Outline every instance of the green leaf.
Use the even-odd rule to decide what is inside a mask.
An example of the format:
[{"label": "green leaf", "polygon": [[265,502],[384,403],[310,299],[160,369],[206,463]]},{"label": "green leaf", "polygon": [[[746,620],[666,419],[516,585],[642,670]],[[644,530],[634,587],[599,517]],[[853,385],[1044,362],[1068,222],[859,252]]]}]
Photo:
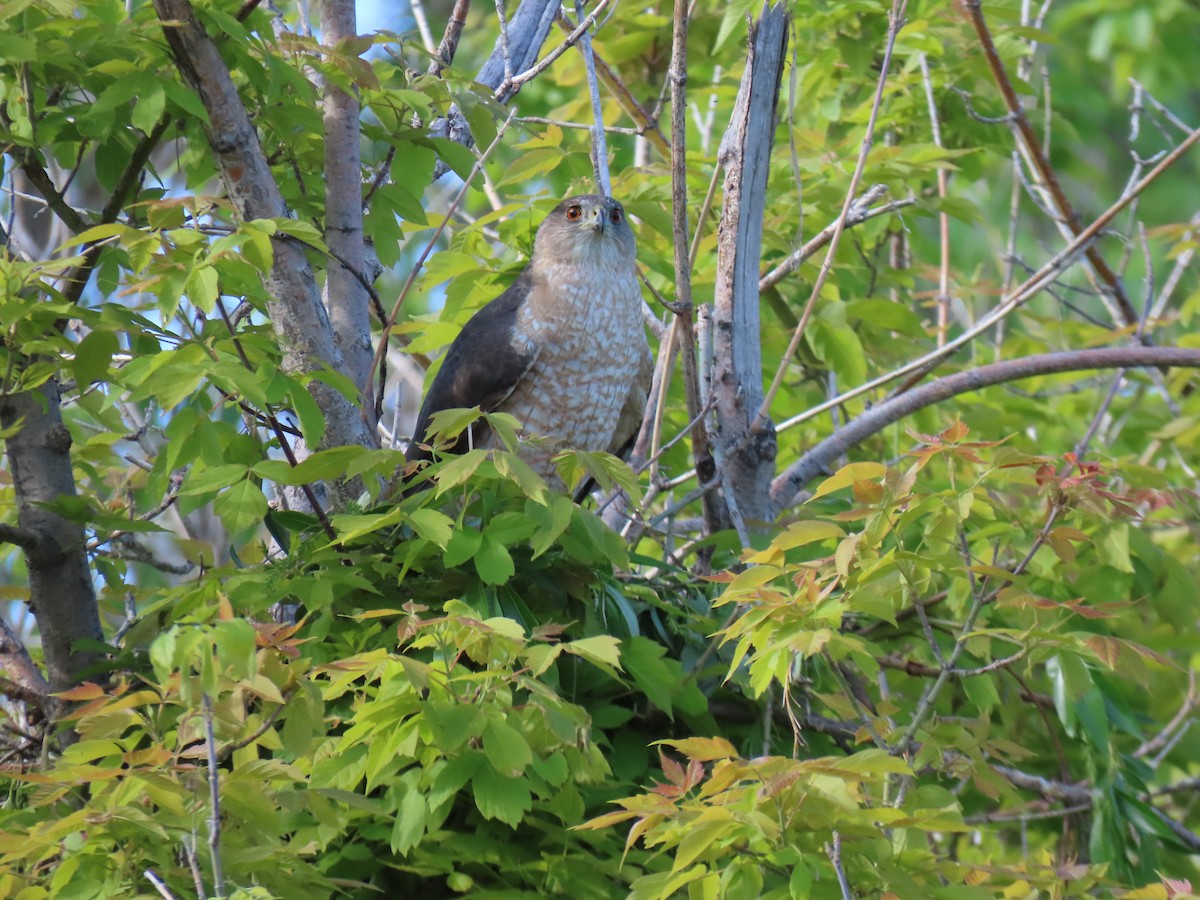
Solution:
[{"label": "green leaf", "polygon": [[621,668],[619,647],[621,643],[618,639],[609,635],[598,635],[593,637],[585,638],[563,644],[564,651],[578,656],[608,671]]},{"label": "green leaf", "polygon": [[832,492],[851,485],[856,481],[863,481],[876,480],[884,476],[887,470],[883,464],[875,462],[859,462],[849,464],[841,468],[833,475],[823,481],[813,492],[810,501]]},{"label": "green leaf", "polygon": [[519,731],[500,718],[489,716],[482,735],[484,754],[497,772],[508,777],[519,777],[533,761],[533,755],[528,743]]},{"label": "green leaf", "polygon": [[437,702],[425,703],[425,719],[430,727],[434,742],[445,754],[456,754],[462,751],[469,741],[477,737],[484,722],[484,714],[478,707],[468,704]]},{"label": "green leaf", "polygon": [[526,513],[538,526],[528,542],[535,560],[553,546],[570,524],[576,506],[571,498],[561,494],[547,495],[547,505],[531,500],[526,504]]},{"label": "green leaf", "polygon": [[215,308],[218,297],[218,286],[219,278],[216,269],[210,266],[202,265],[192,270],[188,278],[186,288],[190,301],[207,314],[211,314]]},{"label": "green leaf", "polygon": [[427,508],[419,508],[408,514],[406,521],[418,535],[427,540],[446,550],[453,535],[454,521],[439,511]]},{"label": "green leaf", "polygon": [[430,140],[442,161],[462,179],[466,180],[474,169],[475,159],[471,152],[461,144],[446,138],[431,138]]},{"label": "green leaf", "polygon": [[484,532],[480,546],[474,555],[473,559],[476,570],[485,583],[495,585],[505,584],[515,573],[515,565],[506,547]]},{"label": "green leaf", "polygon": [[452,488],[464,482],[471,477],[487,457],[487,451],[479,449],[473,449],[461,455],[439,463],[436,473],[437,488],[434,494],[439,497]]},{"label": "green leaf", "polygon": [[333,517],[332,524],[341,541],[350,542],[367,535],[395,525],[402,521],[404,517],[403,510],[397,506],[380,513],[363,514],[359,515],[347,514]]},{"label": "green leaf", "polygon": [[182,495],[207,494],[229,486],[246,478],[249,472],[247,465],[227,464],[208,467],[191,469],[186,479],[184,487],[178,492]]},{"label": "green leaf", "polygon": [[640,636],[636,636],[623,641],[620,650],[620,661],[626,671],[654,706],[673,718],[673,707],[672,698],[679,683],[681,674],[676,666],[669,666],[662,658],[667,650],[660,644]]},{"label": "green leaf", "polygon": [[119,341],[115,333],[105,330],[95,330],[86,335],[76,348],[73,367],[76,381],[80,387],[86,387],[94,382],[107,380],[113,356],[119,351]]},{"label": "green leaf", "polygon": [[545,481],[523,460],[517,454],[504,451],[495,451],[494,462],[498,473],[516,483],[528,497],[540,503],[544,503],[549,489]]},{"label": "green leaf", "polygon": [[214,510],[221,519],[228,531],[235,534],[257,525],[263,521],[268,509],[267,501],[260,488],[254,481],[247,477],[221,491],[214,500],[213,505]]},{"label": "green leaf", "polygon": [[403,797],[396,811],[390,838],[390,846],[393,853],[403,856],[419,844],[425,832],[427,819],[428,806],[424,796],[415,789],[409,788],[404,791]]},{"label": "green leaf", "polygon": [[507,777],[491,769],[480,769],[471,780],[476,807],[485,818],[499,820],[514,828],[520,824],[524,817],[532,808],[532,797],[525,779]]},{"label": "green leaf", "polygon": [[248,678],[256,669],[256,634],[252,625],[244,619],[234,619],[217,623],[213,635],[215,649],[222,662],[231,668],[233,676],[238,679]]},{"label": "green leaf", "polygon": [[447,543],[443,557],[443,561],[447,568],[451,568],[461,565],[474,557],[482,545],[484,535],[480,532],[464,528],[460,528],[453,531]]},{"label": "green leaf", "polygon": [[288,391],[287,395],[297,419],[300,430],[306,444],[310,447],[318,446],[324,437],[326,422],[323,412],[313,397],[303,385],[295,384]]},{"label": "green leaf", "polygon": [[133,125],[148,134],[156,128],[165,110],[166,102],[166,95],[162,85],[155,81],[145,90],[139,94],[131,115],[131,121]]}]

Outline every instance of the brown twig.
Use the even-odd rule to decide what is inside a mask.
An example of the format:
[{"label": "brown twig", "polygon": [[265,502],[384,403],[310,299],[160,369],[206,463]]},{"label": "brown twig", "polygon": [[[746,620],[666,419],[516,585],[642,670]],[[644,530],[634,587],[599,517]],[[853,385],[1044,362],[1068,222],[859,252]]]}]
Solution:
[{"label": "brown twig", "polygon": [[[1078,238],[1082,232],[1077,213],[1067,197],[1041,146],[1005,68],[983,15],[981,0],[960,0],[961,5],[971,22],[990,71],[1008,110],[1008,123],[1033,170],[1041,181],[1055,208],[1058,218],[1074,237]],[[1123,325],[1131,325],[1137,321],[1137,314],[1118,278],[1095,247],[1090,244],[1085,251],[1085,256],[1108,294],[1118,307]]]},{"label": "brown twig", "polygon": [[676,0],[674,5],[670,75],[672,115],[671,120],[671,180],[673,223],[672,229],[676,288],[675,297],[678,307],[678,346],[684,377],[687,415],[694,423],[692,430],[692,451],[701,484],[710,486],[703,492],[704,518],[708,532],[720,531],[729,521],[719,495],[710,490],[716,483],[717,470],[705,418],[699,414],[702,406],[693,327],[694,306],[692,297],[687,212],[686,149],[686,112],[688,0]]},{"label": "brown twig", "polygon": [[1129,189],[1064,248],[1056,254],[1006,297],[985,317],[942,347],[898,368],[788,419],[777,426],[777,433],[802,423],[846,402],[907,375],[922,374],[933,370],[942,361],[1002,320],[1053,282],[1128,204],[1154,182],[1200,140],[1200,127],[1168,154],[1134,186]]},{"label": "brown twig", "polygon": [[440,75],[442,70],[451,65],[466,21],[466,16],[469,9],[470,0],[456,0],[447,22],[442,39],[437,49],[437,60],[430,64],[427,74],[435,76]]}]

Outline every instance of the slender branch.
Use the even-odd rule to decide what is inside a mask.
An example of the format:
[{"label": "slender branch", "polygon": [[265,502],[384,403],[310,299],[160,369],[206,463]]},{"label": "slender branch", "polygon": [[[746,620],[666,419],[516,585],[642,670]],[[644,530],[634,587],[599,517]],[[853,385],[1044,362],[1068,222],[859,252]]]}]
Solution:
[{"label": "slender branch", "polygon": [[687,214],[686,143],[686,114],[688,0],[675,0],[672,35],[672,54],[669,79],[671,94],[671,178],[674,264],[676,288],[675,295],[679,351],[684,377],[686,406],[689,419],[693,421],[692,436],[693,456],[701,484],[709,487],[702,494],[706,527],[709,532],[721,530],[728,522],[728,516],[719,494],[710,490],[716,483],[717,471],[705,417],[699,414],[702,406],[693,329],[694,306],[692,297]]},{"label": "slender branch", "polygon": [[[981,0],[959,0],[972,24],[994,80],[1002,96],[1009,114],[1008,122],[1032,169],[1040,180],[1056,211],[1055,219],[1073,236],[1078,238],[1081,233],[1078,216],[1066,195],[1040,144],[1001,59],[983,15]],[[1137,321],[1137,314],[1118,278],[1095,247],[1089,245],[1085,252],[1086,258],[1104,286],[1105,293],[1109,295],[1119,309],[1122,325],[1131,325]]]},{"label": "slender branch", "polygon": [[854,895],[843,867],[841,858],[842,848],[840,831],[834,830],[832,834],[832,841],[828,851],[830,861],[835,871],[843,900],[854,900]]},{"label": "slender branch", "polygon": [[[773,268],[761,275],[759,285],[760,291],[764,291],[777,284],[823,247],[828,245],[837,229],[838,220],[830,224]],[[849,228],[876,217],[889,214],[917,203],[917,199],[913,197],[896,200],[871,209],[868,205],[879,199],[886,191],[886,186],[879,184],[871,187],[854,202],[844,223],[844,228]]]},{"label": "slender branch", "polygon": [[589,15],[565,38],[563,42],[530,68],[510,78],[506,78],[495,91],[495,99],[503,101],[525,84],[537,77],[543,72],[579,40],[582,35],[595,23],[600,14],[612,0],[600,0]]},{"label": "slender branch", "polygon": [[[670,144],[660,128],[657,118],[652,116],[635,97],[618,75],[593,48],[593,56],[599,79],[610,93],[615,97],[622,108],[638,125],[636,129],[627,130],[610,127],[605,128],[608,133],[627,133],[647,137],[664,158],[670,158]],[[570,33],[576,28],[569,18],[560,11],[555,20],[566,35]],[[538,121],[531,117],[529,121]]]},{"label": "slender branch", "polygon": [[169,889],[167,885],[153,870],[148,868],[144,871],[144,875],[164,900],[176,900],[175,896]]},{"label": "slender branch", "polygon": [[213,709],[211,697],[206,693],[202,697],[202,708],[205,731],[205,741],[207,754],[210,812],[208,823],[209,834],[208,841],[214,880],[213,887],[215,894],[219,897],[225,896],[223,869],[220,857],[220,821],[219,768],[215,735]]},{"label": "slender branch", "polygon": [[1051,353],[987,365],[956,373],[896,396],[872,408],[830,437],[811,448],[774,480],[771,492],[774,515],[778,515],[811,480],[826,472],[831,463],[854,446],[888,426],[919,410],[963,393],[1028,377],[1094,369],[1172,366],[1192,368],[1200,367],[1200,349],[1184,348],[1121,347]]},{"label": "slender branch", "polygon": [[791,361],[797,350],[813,310],[833,266],[833,261],[863,174],[868,156],[873,144],[873,136],[890,68],[890,62],[898,35],[905,22],[906,0],[893,0],[883,58],[870,113],[855,169],[822,266],[800,318],[774,377],[751,426],[751,432],[757,432],[767,423],[771,406],[781,386]]},{"label": "slender branch", "polygon": [[470,0],[455,0],[454,4],[442,37],[437,49],[437,62],[431,64],[428,73],[435,76],[440,75],[443,68],[450,66],[453,61],[465,24]]},{"label": "slender branch", "polygon": [[1153,738],[1146,741],[1133,752],[1134,757],[1141,758],[1156,753],[1170,740],[1172,735],[1185,723],[1200,704],[1200,697],[1197,690],[1197,675],[1194,670],[1189,672],[1188,691],[1176,714],[1166,726]]},{"label": "slender branch", "polygon": [[[940,244],[939,284],[937,298],[937,346],[943,346],[946,339],[951,298],[949,290],[950,252],[949,215],[943,210],[938,213]],[[940,149],[944,148],[928,59],[925,53],[920,53],[919,59],[934,145]],[[938,199],[944,203],[948,195],[948,174],[944,166],[938,166],[936,174],[937,180]]]},{"label": "slender branch", "polygon": [[931,371],[942,361],[1002,320],[1053,282],[1128,204],[1154,182],[1200,140],[1199,127],[1164,158],[1132,188],[1116,201],[1064,248],[1056,254],[999,303],[991,313],[945,345],[915,360],[788,419],[776,426],[779,432],[814,418],[831,409],[907,375]]},{"label": "slender branch", "polygon": [[[612,191],[606,145],[603,114],[599,89],[596,63],[590,36],[585,32],[580,37],[578,47],[584,58],[593,118],[593,125],[591,131],[591,154],[595,178],[598,190],[603,196],[612,196]],[[583,18],[584,0],[575,0],[576,17]]]}]

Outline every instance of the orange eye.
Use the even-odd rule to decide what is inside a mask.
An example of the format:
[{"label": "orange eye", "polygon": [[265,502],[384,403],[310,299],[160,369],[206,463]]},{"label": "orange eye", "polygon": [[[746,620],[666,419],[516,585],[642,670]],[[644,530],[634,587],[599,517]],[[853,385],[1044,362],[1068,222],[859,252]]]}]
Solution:
[{"label": "orange eye", "polygon": [[622,221],[623,215],[621,209],[613,209],[610,213],[610,219],[613,224],[618,224]]},{"label": "orange eye", "polygon": [[568,221],[576,221],[580,219],[583,213],[582,208],[578,205],[571,205],[566,212],[566,217]]}]

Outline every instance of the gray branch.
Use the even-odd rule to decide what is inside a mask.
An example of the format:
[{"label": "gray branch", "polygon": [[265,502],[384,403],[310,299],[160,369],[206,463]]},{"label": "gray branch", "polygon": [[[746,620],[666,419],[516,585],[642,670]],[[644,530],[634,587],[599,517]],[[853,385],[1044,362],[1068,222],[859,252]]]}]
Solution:
[{"label": "gray branch", "polygon": [[[354,91],[345,91],[332,79],[324,79],[324,96],[326,239],[332,259],[329,265],[325,290],[334,341],[342,355],[348,373],[356,386],[363,391],[370,380],[373,351],[370,341],[370,297],[365,286],[367,263],[363,227],[363,178],[360,147],[360,103]],[[352,40],[356,35],[355,0],[324,0],[321,4],[322,43],[340,53],[338,44]],[[373,409],[365,408],[363,412],[374,426]]]},{"label": "gray branch", "polygon": [[953,374],[913,389],[877,405],[828,438],[813,446],[774,480],[771,487],[772,518],[782,512],[812,480],[826,473],[839,457],[888,426],[924,408],[964,393],[1033,376],[1099,369],[1149,367],[1177,367],[1200,368],[1200,350],[1180,348],[1130,347],[1058,352],[991,364]]},{"label": "gray branch", "polygon": [[51,691],[63,691],[77,683],[79,674],[99,658],[95,650],[75,648],[80,639],[101,640],[102,634],[82,526],[51,511],[46,505],[56,500],[77,495],[70,456],[71,437],[61,419],[58,383],[52,379],[36,390],[0,396],[0,429],[22,426],[5,443],[16,498],[19,531],[34,540],[24,546],[29,580],[30,604],[37,621]]},{"label": "gray branch", "polygon": [[759,276],[767,184],[789,19],[782,4],[767,9],[749,34],[749,53],[731,121],[719,147],[718,160],[724,171],[724,201],[718,235],[718,259],[714,305],[712,392],[716,400],[717,442],[731,507],[740,510],[745,520],[766,521],[777,446],[774,431],[769,421],[751,434],[751,424],[763,402],[759,293]]},{"label": "gray branch", "polygon": [[[197,91],[210,117],[205,133],[232,206],[241,220],[286,217],[290,216],[247,111],[212,38],[198,22],[188,0],[155,0],[155,7],[176,64],[187,83]],[[313,273],[300,244],[281,235],[272,239],[274,265],[263,277],[268,296],[268,315],[283,352],[283,370],[292,376],[330,368],[348,375],[343,358],[335,343],[329,317],[321,301]],[[373,447],[378,439],[355,403],[315,379],[309,388],[326,417],[326,432],[320,446],[356,445]]]}]

